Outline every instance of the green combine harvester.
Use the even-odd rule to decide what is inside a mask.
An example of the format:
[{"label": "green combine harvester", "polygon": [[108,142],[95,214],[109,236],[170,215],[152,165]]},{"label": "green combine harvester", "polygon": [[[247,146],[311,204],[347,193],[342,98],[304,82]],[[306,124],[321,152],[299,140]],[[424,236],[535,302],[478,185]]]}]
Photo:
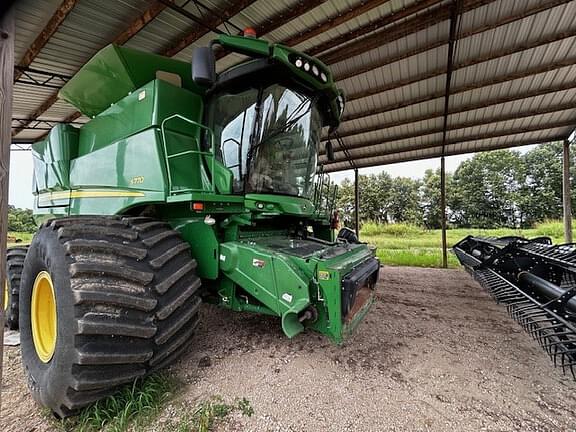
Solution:
[{"label": "green combine harvester", "polygon": [[[4,303],[10,327],[20,326],[22,358],[29,386],[36,400],[60,416],[72,415],[76,410],[110,394],[121,386],[171,363],[192,345],[202,301],[232,310],[277,316],[285,336],[292,338],[308,327],[340,344],[362,320],[371,305],[380,267],[373,250],[349,234],[336,239],[329,220],[334,207],[334,190],[317,169],[322,128],[337,129],[344,107],[344,95],[336,88],[329,70],[318,60],[290,48],[249,37],[220,35],[209,47],[195,49],[192,64],[112,45],[101,50],[61,89],[60,96],[92,119],[80,129],[64,123],[54,127],[44,141],[33,144],[35,215],[43,222],[28,249],[8,251],[8,273]],[[248,60],[216,75],[215,71],[214,46],[247,56]]]}]

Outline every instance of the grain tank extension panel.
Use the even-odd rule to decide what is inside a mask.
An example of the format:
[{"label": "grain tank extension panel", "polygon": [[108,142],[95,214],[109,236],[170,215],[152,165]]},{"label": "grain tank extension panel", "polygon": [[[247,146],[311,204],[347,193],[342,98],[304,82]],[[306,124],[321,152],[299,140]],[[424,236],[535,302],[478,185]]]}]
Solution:
[{"label": "grain tank extension panel", "polygon": [[114,45],[109,45],[101,50],[81,68],[59,93],[59,97],[74,105],[83,114],[91,117],[100,113],[129,94],[156,78],[160,78],[192,91],[200,95],[205,91],[191,80],[191,64],[161,56]]}]

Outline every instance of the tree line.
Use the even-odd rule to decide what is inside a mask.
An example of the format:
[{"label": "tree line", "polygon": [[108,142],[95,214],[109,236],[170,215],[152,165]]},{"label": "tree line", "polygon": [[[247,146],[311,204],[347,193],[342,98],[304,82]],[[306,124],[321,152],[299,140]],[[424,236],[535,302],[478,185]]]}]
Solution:
[{"label": "tree line", "polygon": [[[562,160],[563,148],[561,143],[540,145],[523,154],[513,150],[502,150],[480,153],[460,164],[454,173],[446,173],[447,217],[450,226],[468,228],[527,228],[548,219],[560,219],[562,215]],[[382,223],[411,223],[435,230],[441,226],[440,185],[440,170],[426,170],[423,178],[415,180],[407,177],[392,177],[385,172],[359,176],[360,208],[360,222],[371,221]],[[342,219],[347,226],[354,226],[354,182],[345,178],[339,186],[337,204]],[[571,164],[572,202],[575,203],[574,182],[574,168]]]},{"label": "tree line", "polygon": [[33,213],[31,209],[20,209],[10,205],[8,207],[8,231],[17,232],[24,232],[33,233],[37,230],[37,225],[34,220]]}]

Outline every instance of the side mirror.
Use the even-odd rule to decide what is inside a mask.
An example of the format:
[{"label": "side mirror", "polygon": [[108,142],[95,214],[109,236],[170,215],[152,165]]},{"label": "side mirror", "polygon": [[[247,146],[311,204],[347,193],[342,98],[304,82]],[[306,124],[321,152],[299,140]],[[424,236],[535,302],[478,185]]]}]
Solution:
[{"label": "side mirror", "polygon": [[329,140],[328,140],[325,145],[325,149],[328,161],[333,161],[335,160],[334,151],[332,144],[333,143]]},{"label": "side mirror", "polygon": [[210,87],[216,82],[215,60],[213,51],[211,47],[200,47],[195,49],[194,48],[192,59],[192,78],[195,83],[201,86]]}]

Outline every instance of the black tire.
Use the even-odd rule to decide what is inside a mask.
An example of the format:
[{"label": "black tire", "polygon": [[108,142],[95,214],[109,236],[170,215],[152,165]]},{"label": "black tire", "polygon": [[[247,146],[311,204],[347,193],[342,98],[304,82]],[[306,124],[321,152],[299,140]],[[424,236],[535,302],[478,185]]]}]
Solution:
[{"label": "black tire", "polygon": [[7,297],[5,307],[5,326],[12,330],[17,330],[18,328],[19,312],[19,293],[21,276],[24,262],[27,251],[27,247],[15,247],[7,249],[6,266],[6,285],[4,293]]},{"label": "black tire", "polygon": [[[49,221],[41,227],[33,239],[25,261],[21,284],[20,311],[21,351],[28,384],[35,399],[61,417],[71,415],[78,409],[113,393],[117,387],[171,363],[185,350],[198,323],[198,312],[201,301],[198,292],[200,280],[195,273],[196,263],[190,256],[189,247],[176,232],[163,223],[147,218],[94,217],[71,217]],[[31,327],[31,296],[36,275],[43,270],[50,274],[54,286],[57,316],[57,335],[54,353],[50,361],[42,362],[35,349]]]},{"label": "black tire", "polygon": [[339,232],[336,239],[344,241],[348,243],[355,244],[359,243],[359,239],[356,235],[355,231],[347,227],[343,227]]}]

